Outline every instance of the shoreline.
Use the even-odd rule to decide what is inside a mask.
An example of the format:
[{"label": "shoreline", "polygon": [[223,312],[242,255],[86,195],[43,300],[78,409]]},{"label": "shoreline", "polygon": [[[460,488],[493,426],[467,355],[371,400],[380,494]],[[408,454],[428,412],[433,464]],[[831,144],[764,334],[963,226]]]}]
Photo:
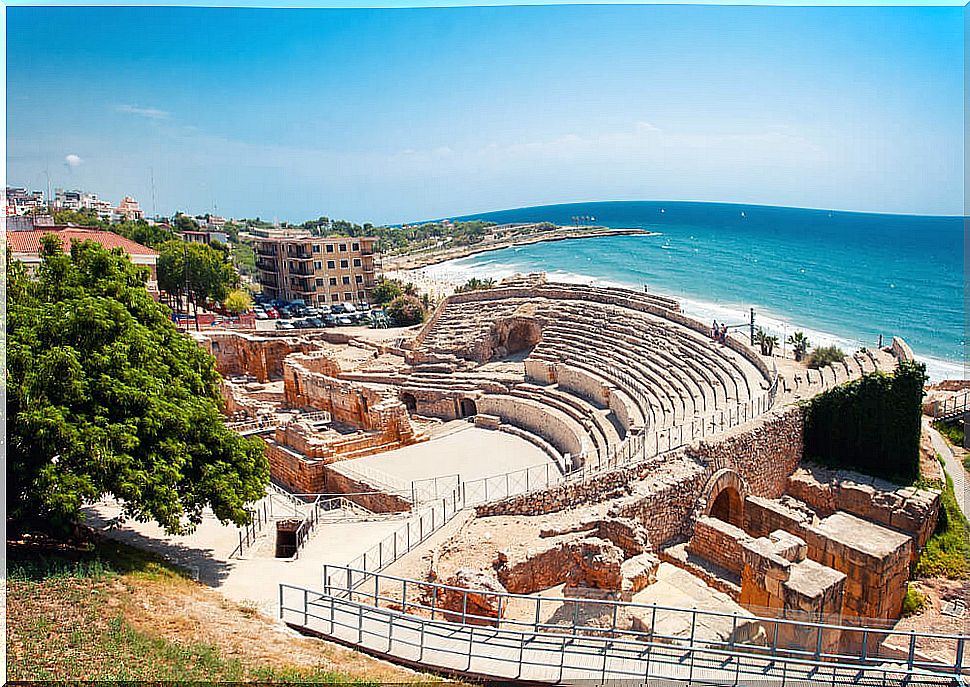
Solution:
[{"label": "shoreline", "polygon": [[531,234],[505,239],[484,245],[478,244],[430,252],[425,255],[415,253],[383,258],[385,273],[416,270],[433,265],[479,254],[508,248],[545,242],[632,235],[640,235],[649,236],[658,234],[645,229],[633,228],[581,227],[574,228],[561,227],[538,234]]},{"label": "shoreline", "polygon": [[[835,345],[847,351],[863,347],[875,347],[876,342],[867,342],[856,338],[797,324],[783,314],[768,310],[760,312],[756,325],[762,327],[770,334],[779,335],[780,350],[791,349],[785,340],[788,334],[800,330],[808,334],[814,345]],[[427,293],[437,303],[454,293],[456,287],[464,284],[469,276],[465,274],[449,274],[447,269],[435,269],[436,262],[423,267],[385,271],[386,276],[413,283],[421,293]],[[706,322],[713,318],[720,322],[727,321],[733,322],[745,319],[746,309],[739,306],[670,293],[658,290],[657,292],[675,299],[680,303],[684,314],[701,322]],[[964,379],[967,373],[958,362],[917,353],[915,357],[926,364],[931,383],[946,379]],[[562,281],[572,283],[595,283],[638,291],[632,285],[598,279],[587,275],[552,275],[545,271],[551,281]],[[477,277],[483,279],[493,278],[497,283],[514,273],[527,273],[513,270],[505,274],[477,273]]]}]

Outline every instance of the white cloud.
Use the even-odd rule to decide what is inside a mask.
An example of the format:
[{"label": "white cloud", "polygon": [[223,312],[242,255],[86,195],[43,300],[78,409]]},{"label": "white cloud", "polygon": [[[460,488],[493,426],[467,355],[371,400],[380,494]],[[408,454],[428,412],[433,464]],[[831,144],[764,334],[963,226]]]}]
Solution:
[{"label": "white cloud", "polygon": [[76,168],[81,165],[83,161],[82,158],[75,154],[69,154],[65,156],[64,161],[69,170],[72,170]]},{"label": "white cloud", "polygon": [[118,107],[117,111],[122,113],[135,115],[156,120],[167,119],[171,113],[160,109],[151,107],[141,107],[129,104],[125,104]]}]

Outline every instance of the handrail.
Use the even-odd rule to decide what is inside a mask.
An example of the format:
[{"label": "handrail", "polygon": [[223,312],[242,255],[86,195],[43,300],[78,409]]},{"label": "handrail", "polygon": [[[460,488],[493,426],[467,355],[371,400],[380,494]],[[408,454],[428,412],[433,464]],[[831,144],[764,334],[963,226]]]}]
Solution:
[{"label": "handrail", "polygon": [[[807,621],[610,600],[561,597],[555,598],[466,588],[327,564],[324,568],[322,591],[280,584],[280,616],[285,620],[290,612],[304,621],[292,623],[309,628],[311,618],[330,622],[330,634],[335,634],[335,608],[338,603],[358,608],[360,613],[347,613],[353,624],[345,626],[357,635],[357,644],[364,646],[364,608],[389,618],[388,650],[395,618],[420,627],[422,641],[441,627],[440,637],[451,637],[487,624],[487,637],[517,637],[520,641],[561,638],[602,645],[602,652],[618,650],[622,659],[624,647],[636,647],[640,657],[658,648],[688,653],[693,671],[694,658],[714,656],[752,663],[768,661],[771,668],[786,671],[786,665],[816,669],[838,667],[886,670],[904,675],[955,676],[967,670],[963,660],[970,636],[942,633],[917,633],[885,628]],[[952,663],[917,656],[917,639],[954,643],[956,660]],[[727,638],[697,637],[698,618],[730,621],[731,633]],[[690,634],[663,635],[655,621],[676,614],[690,615]],[[880,646],[886,637],[903,636],[908,647],[906,659],[881,654]],[[490,599],[496,615],[471,614],[468,609],[469,594]],[[650,618],[649,629],[618,626],[617,617],[628,617],[631,609],[640,611],[639,617]],[[564,609],[565,624],[542,621],[542,605],[554,609]],[[753,624],[771,631],[738,638],[739,623]],[[501,652],[484,657],[491,661],[512,661],[522,673],[522,652],[516,660]],[[584,607],[584,616],[613,619],[610,624],[588,624],[580,619],[579,607]],[[286,605],[287,590],[303,596],[303,608]],[[502,610],[514,602],[517,618],[503,617]],[[837,646],[842,636],[857,638],[845,644],[853,649]],[[329,607],[332,613],[329,619],[314,614]],[[444,607],[438,601],[451,593],[452,603]],[[428,647],[448,653],[447,646]],[[893,661],[905,661],[904,665],[892,666]],[[430,619],[407,611],[430,615]]]},{"label": "handrail", "polygon": [[961,395],[955,395],[940,401],[938,400],[934,402],[934,408],[933,417],[939,419],[961,414],[970,411],[970,391],[966,391]]}]

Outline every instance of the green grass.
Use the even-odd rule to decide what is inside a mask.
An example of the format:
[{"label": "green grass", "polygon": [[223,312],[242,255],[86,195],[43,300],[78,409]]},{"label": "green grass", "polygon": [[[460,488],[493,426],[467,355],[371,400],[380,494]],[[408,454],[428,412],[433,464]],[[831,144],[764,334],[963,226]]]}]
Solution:
[{"label": "green grass", "polygon": [[919,577],[946,577],[952,579],[966,579],[970,577],[970,528],[956,501],[950,476],[946,474],[946,486],[941,495],[941,506],[936,530],[925,546],[915,567],[914,574]]},{"label": "green grass", "polygon": [[925,594],[924,594],[910,584],[907,589],[907,592],[903,603],[902,616],[907,617],[921,613],[926,607],[928,600]]},{"label": "green grass", "polygon": [[334,683],[377,684],[329,670],[299,667],[257,665],[250,661],[224,657],[217,646],[193,641],[178,642],[139,631],[125,618],[125,605],[133,602],[124,593],[132,583],[140,595],[133,598],[151,604],[148,590],[163,585],[191,585],[181,571],[144,552],[110,541],[78,548],[54,546],[47,541],[31,544],[11,546],[8,567],[7,606],[7,673],[10,680],[87,680],[240,682],[245,681],[288,683]]},{"label": "green grass", "polygon": [[965,439],[965,430],[962,423],[957,421],[949,422],[936,421],[931,425],[950,442],[951,445],[962,447]]}]

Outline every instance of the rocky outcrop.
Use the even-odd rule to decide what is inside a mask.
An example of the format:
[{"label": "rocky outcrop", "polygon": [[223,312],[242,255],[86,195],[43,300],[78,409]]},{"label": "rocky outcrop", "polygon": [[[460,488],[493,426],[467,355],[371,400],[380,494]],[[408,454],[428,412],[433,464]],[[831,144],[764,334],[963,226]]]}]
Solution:
[{"label": "rocky outcrop", "polygon": [[462,591],[447,588],[440,591],[436,600],[436,607],[443,610],[444,617],[451,622],[461,622],[478,625],[494,625],[504,614],[501,595],[508,591],[492,574],[468,568],[461,568],[445,582],[447,586],[461,588]]}]

